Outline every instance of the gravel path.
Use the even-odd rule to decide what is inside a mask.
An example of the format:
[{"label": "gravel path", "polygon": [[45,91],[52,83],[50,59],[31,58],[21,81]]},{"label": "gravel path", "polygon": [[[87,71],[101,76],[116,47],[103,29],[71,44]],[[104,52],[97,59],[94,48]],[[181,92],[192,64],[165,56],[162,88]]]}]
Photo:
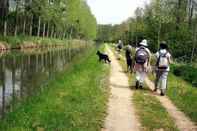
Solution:
[{"label": "gravel path", "polygon": [[[197,128],[195,124],[182,112],[175,106],[167,96],[162,97],[158,95],[156,95],[156,96],[161,103],[163,107],[165,107],[169,114],[174,120],[176,124],[176,125],[180,131],[197,131]],[[146,81],[146,83],[151,90],[154,90],[154,83],[147,78]],[[159,95],[159,92],[158,93]]]},{"label": "gravel path", "polygon": [[122,67],[120,65],[112,52],[108,47],[107,50],[107,51],[109,55],[111,60],[112,60],[111,67],[110,84],[111,94],[108,105],[108,114],[106,118],[105,125],[105,127],[101,130],[104,131],[139,131],[140,124],[139,123],[135,114],[134,105],[133,107],[132,98],[133,93],[129,88],[128,78],[126,75],[123,71]]}]

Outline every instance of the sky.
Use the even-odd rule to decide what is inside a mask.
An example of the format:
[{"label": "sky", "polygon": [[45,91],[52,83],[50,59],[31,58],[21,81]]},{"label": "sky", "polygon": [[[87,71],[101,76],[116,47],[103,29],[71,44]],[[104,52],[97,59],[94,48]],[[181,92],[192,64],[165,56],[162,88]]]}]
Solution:
[{"label": "sky", "polygon": [[99,24],[119,24],[124,21],[128,19],[129,17],[134,16],[134,13],[137,7],[144,7],[145,3],[149,3],[150,0],[87,0],[87,2],[90,7],[92,12],[95,16]]}]

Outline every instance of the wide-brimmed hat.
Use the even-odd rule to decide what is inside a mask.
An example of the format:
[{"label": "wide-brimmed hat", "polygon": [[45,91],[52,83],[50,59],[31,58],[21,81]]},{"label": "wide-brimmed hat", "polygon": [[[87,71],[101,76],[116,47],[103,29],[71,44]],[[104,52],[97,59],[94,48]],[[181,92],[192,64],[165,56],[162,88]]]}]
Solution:
[{"label": "wide-brimmed hat", "polygon": [[166,41],[162,41],[160,44],[160,48],[164,49],[168,49],[168,46]]},{"label": "wide-brimmed hat", "polygon": [[146,39],[145,38],[142,42],[141,41],[139,45],[147,47],[148,45],[148,43]]}]

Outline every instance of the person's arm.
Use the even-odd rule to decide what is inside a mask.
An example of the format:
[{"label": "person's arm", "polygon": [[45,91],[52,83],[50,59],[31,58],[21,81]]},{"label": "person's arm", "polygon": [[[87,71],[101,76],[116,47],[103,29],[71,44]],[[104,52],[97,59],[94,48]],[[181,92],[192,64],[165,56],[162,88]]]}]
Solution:
[{"label": "person's arm", "polygon": [[148,50],[149,57],[148,61],[147,66],[151,66],[151,59],[152,55],[150,51]]},{"label": "person's arm", "polygon": [[173,62],[171,54],[170,53],[168,58],[169,64],[172,64]]}]

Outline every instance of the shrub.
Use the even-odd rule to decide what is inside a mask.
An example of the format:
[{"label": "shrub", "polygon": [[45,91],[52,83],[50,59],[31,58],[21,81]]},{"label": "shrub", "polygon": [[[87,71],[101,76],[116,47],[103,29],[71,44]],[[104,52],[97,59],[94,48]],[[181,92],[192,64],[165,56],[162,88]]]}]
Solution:
[{"label": "shrub", "polygon": [[191,83],[193,83],[191,84],[195,87],[197,87],[197,68],[191,65],[172,65],[172,69],[174,74],[177,76],[178,76]]}]

